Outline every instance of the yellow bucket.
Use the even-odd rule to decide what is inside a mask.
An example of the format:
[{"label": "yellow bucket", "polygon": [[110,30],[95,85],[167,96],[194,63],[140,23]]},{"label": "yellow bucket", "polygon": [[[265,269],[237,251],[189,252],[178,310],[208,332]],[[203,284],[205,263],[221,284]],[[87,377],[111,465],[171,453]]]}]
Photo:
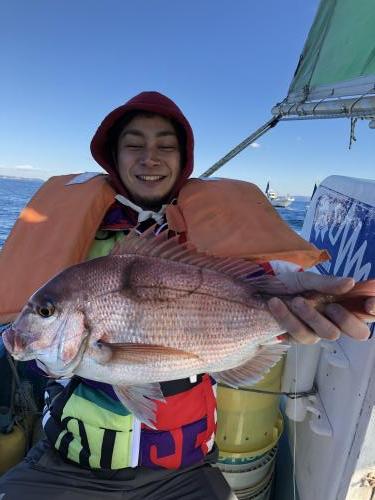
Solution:
[{"label": "yellow bucket", "polygon": [[10,433],[4,434],[0,432],[0,475],[21,461],[24,456],[26,447],[26,438],[24,430],[19,426],[15,425]]},{"label": "yellow bucket", "polygon": [[[279,412],[279,395],[262,394],[220,386],[218,386],[218,425],[216,439],[220,452],[254,454],[258,455],[273,447],[280,436],[282,425]],[[250,387],[257,389],[276,392],[280,390],[284,361],[282,358],[260,382]]]}]

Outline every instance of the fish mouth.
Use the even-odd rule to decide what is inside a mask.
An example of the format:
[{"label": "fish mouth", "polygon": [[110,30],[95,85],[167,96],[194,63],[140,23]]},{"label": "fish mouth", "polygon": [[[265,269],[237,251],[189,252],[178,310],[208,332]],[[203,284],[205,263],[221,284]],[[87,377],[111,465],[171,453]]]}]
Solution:
[{"label": "fish mouth", "polygon": [[82,337],[77,350],[73,357],[68,362],[64,362],[60,357],[61,349],[61,345],[64,339],[63,334],[68,322],[71,311],[69,309],[61,319],[61,322],[51,341],[47,347],[38,345],[41,337],[36,338],[32,332],[26,331],[21,328],[18,328],[12,324],[3,332],[2,336],[5,348],[16,361],[23,361],[36,360],[43,365],[45,372],[52,377],[57,378],[62,378],[72,376],[74,371],[81,361],[87,346],[88,340],[90,336],[90,331],[86,328],[82,333]]},{"label": "fish mouth", "polygon": [[13,353],[15,350],[15,330],[11,324],[10,326],[3,331],[2,335],[2,339],[5,347],[8,352],[13,355]]},{"label": "fish mouth", "polygon": [[12,325],[10,325],[2,334],[3,343],[6,349],[13,358],[19,361],[25,361],[30,360],[35,358],[34,352],[31,352],[26,344],[25,339],[27,336]]}]

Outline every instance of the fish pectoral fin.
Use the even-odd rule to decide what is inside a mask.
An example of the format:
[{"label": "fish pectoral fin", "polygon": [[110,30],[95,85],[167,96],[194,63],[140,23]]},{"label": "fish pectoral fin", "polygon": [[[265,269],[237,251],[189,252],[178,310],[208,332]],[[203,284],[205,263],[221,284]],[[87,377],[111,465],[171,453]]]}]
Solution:
[{"label": "fish pectoral fin", "polygon": [[155,428],[157,406],[156,401],[166,402],[159,383],[151,383],[147,384],[141,385],[117,386],[112,386],[117,396],[123,405],[129,410],[141,421],[150,427]]},{"label": "fish pectoral fin", "polygon": [[98,343],[102,344],[106,349],[110,349],[112,351],[112,355],[131,355],[132,357],[136,356],[139,362],[143,357],[146,363],[149,359],[157,355],[162,356],[171,356],[192,359],[199,359],[199,356],[194,353],[167,346],[150,344],[132,343],[110,343],[101,340]]},{"label": "fish pectoral fin", "polygon": [[255,353],[253,357],[238,367],[220,372],[211,373],[212,377],[218,382],[236,388],[243,386],[252,385],[260,381],[265,375],[281,358],[290,346],[285,344],[266,345],[260,346]]}]

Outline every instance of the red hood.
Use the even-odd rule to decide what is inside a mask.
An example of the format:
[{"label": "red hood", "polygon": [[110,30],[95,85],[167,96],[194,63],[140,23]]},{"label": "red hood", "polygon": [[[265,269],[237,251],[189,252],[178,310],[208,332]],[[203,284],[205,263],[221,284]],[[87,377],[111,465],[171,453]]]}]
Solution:
[{"label": "red hood", "polygon": [[107,171],[111,178],[112,184],[118,193],[128,196],[125,188],[122,183],[114,164],[111,148],[109,142],[109,132],[116,122],[129,112],[137,110],[153,112],[165,117],[172,119],[182,127],[186,135],[185,163],[182,168],[181,174],[171,194],[171,198],[175,196],[191,174],[193,170],[193,154],[194,142],[193,133],[190,124],[176,104],[169,98],[157,92],[151,91],[141,93],[131,99],[123,105],[115,109],[105,117],[95,134],[91,142],[91,152],[95,160]]}]

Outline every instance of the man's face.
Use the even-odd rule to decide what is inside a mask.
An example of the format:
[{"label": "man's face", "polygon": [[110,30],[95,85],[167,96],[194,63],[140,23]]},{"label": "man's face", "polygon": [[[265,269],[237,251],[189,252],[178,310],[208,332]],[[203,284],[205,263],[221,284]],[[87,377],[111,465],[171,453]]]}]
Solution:
[{"label": "man's face", "polygon": [[180,150],[177,136],[174,127],[168,119],[158,115],[150,117],[140,115],[132,119],[124,128],[119,136],[117,152],[118,169],[122,182],[127,189],[133,201],[145,208],[150,208],[160,205],[171,191],[180,173]]}]

